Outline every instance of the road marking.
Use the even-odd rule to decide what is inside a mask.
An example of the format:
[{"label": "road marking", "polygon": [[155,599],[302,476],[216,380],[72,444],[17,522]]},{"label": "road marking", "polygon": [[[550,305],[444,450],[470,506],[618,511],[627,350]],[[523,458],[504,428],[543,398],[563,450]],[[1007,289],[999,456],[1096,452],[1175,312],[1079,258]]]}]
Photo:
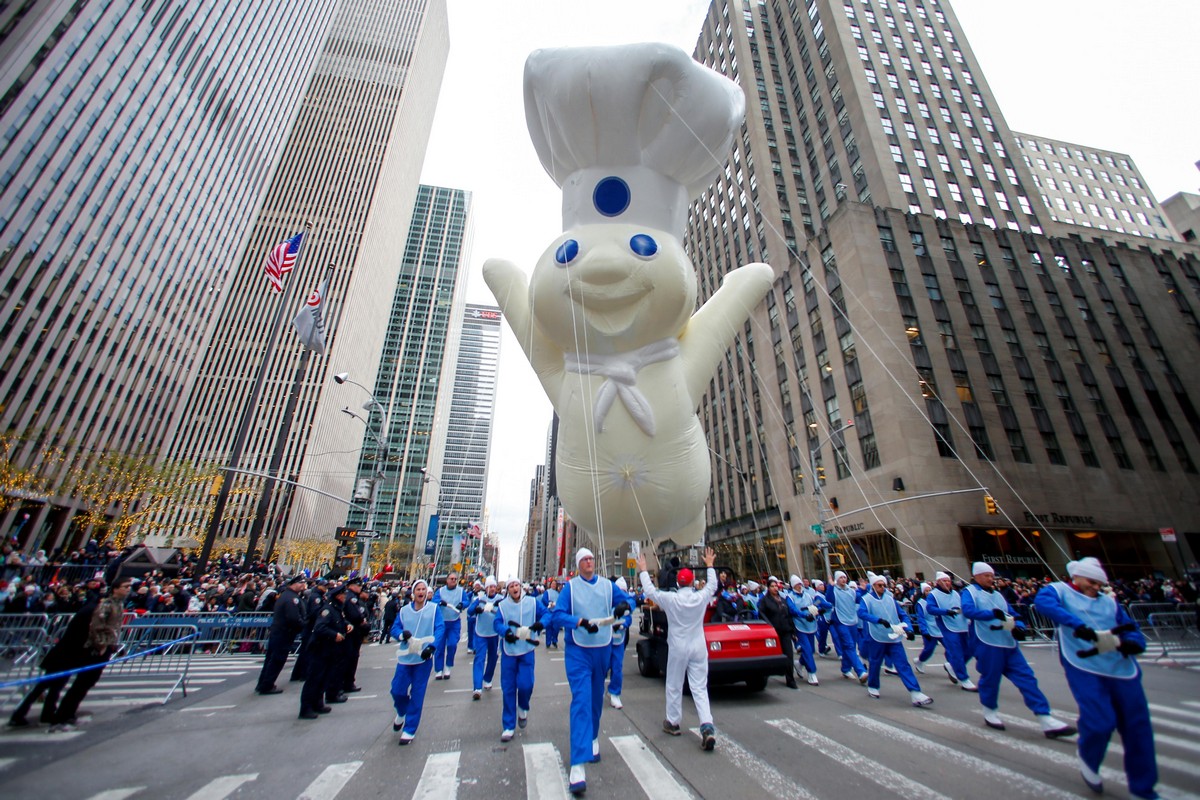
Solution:
[{"label": "road marking", "polygon": [[91,796],[88,800],[123,800],[145,789],[147,787],[131,787],[127,788],[123,788],[107,790]]},{"label": "road marking", "polygon": [[[1153,723],[1156,727],[1160,726],[1177,730],[1184,733],[1200,736],[1200,726],[1192,725],[1169,719],[1156,718]],[[1154,704],[1149,704],[1150,709],[1157,712],[1169,714],[1190,715],[1191,712]]]},{"label": "road marking", "polygon": [[0,758],[0,772],[6,769],[18,760],[15,758]]},{"label": "road marking", "polygon": [[[1079,770],[1078,756],[1050,748],[1042,744],[1025,741],[990,729],[977,727],[968,723],[935,714],[928,715],[940,724],[959,732],[973,735],[991,743],[1000,745],[1025,754],[1048,760],[1072,772]],[[1122,770],[1101,766],[1100,775],[1106,781],[1126,787],[1126,776]],[[1157,787],[1159,791],[1165,793],[1178,800],[1200,800],[1197,796],[1160,783]]]},{"label": "road marking", "polygon": [[[1164,735],[1155,732],[1156,748],[1156,761],[1160,767],[1166,767],[1196,777],[1200,777],[1200,767],[1193,763],[1161,755],[1161,748],[1157,745],[1166,744],[1180,744],[1186,749],[1194,746],[1189,742]],[[1040,733],[1042,732],[1040,724],[1024,719],[1001,713],[1000,717],[1005,723],[1019,728],[1023,728]],[[1124,756],[1124,748],[1120,742],[1114,740],[1109,743],[1108,752],[1118,756]]]},{"label": "road marking", "polygon": [[553,685],[558,686],[568,686],[570,682],[557,682]]},{"label": "road marking", "polygon": [[901,796],[948,800],[946,796],[897,772],[790,719],[767,720],[767,722],[793,738],[850,767],[860,775]]},{"label": "road marking", "polygon": [[694,796],[675,780],[665,766],[646,746],[638,735],[608,737],[620,754],[648,797],[657,800],[691,800]]},{"label": "road marking", "polygon": [[[763,787],[771,797],[790,798],[794,800],[815,800],[814,796],[763,760],[754,755],[721,731],[716,749]],[[699,728],[690,728],[693,734],[699,737]]]},{"label": "road marking", "polygon": [[563,773],[561,757],[556,748],[550,743],[523,744],[527,792],[527,800],[565,800],[566,796],[565,778]]},{"label": "road marking", "polygon": [[459,781],[457,775],[460,751],[433,754],[427,757],[421,777],[412,797],[415,800],[438,800],[443,797],[447,800],[456,800]]},{"label": "road marking", "polygon": [[555,657],[550,659],[553,662],[561,662],[565,660],[565,657]]},{"label": "road marking", "polygon": [[913,749],[923,751],[938,758],[940,763],[956,762],[976,775],[989,775],[1004,784],[1009,791],[1018,787],[1035,797],[1056,797],[1065,800],[1077,797],[1075,793],[1066,791],[1024,775],[1014,770],[959,751],[947,746],[942,745],[865,715],[852,715],[845,718],[866,728],[880,733],[890,739],[906,742]]},{"label": "road marking", "polygon": [[474,690],[470,688],[462,688],[458,689],[454,689],[444,690],[443,693],[460,693],[473,692]]},{"label": "road marking", "polygon": [[254,780],[258,777],[258,773],[223,776],[215,779],[187,798],[187,800],[223,800],[236,790],[243,784]]},{"label": "road marking", "polygon": [[27,733],[0,733],[0,744],[20,743],[27,744],[51,744],[69,740],[84,735],[82,730],[49,734],[45,732]]},{"label": "road marking", "polygon": [[362,765],[363,761],[355,761],[339,764],[333,764],[325,768],[322,772],[299,796],[298,800],[333,800]]},{"label": "road marking", "polygon": [[188,712],[211,711],[224,710],[236,708],[236,705],[229,705],[196,706],[180,709],[181,712]]},{"label": "road marking", "polygon": [[378,697],[378,694],[362,695],[355,694],[347,698],[352,701],[360,700],[373,699]]}]

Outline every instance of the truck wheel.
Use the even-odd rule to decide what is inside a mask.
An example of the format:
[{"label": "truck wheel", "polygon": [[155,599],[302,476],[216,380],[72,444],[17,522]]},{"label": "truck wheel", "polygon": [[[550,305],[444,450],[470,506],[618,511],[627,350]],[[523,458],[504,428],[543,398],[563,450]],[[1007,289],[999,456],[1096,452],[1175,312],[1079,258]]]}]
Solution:
[{"label": "truck wheel", "polygon": [[746,684],[750,691],[758,692],[765,690],[768,681],[766,676],[755,676],[746,680]]},{"label": "truck wheel", "polygon": [[639,673],[644,677],[652,678],[657,677],[659,674],[650,657],[648,640],[640,640],[637,645],[637,661]]}]

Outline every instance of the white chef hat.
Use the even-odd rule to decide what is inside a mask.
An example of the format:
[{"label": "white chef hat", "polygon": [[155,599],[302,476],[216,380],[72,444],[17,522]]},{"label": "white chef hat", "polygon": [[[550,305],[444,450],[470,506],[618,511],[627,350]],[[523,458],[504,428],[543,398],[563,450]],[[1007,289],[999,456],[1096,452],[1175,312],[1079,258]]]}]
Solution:
[{"label": "white chef hat", "polygon": [[938,571],[935,575],[934,582],[944,579],[950,579],[950,575],[942,571]]},{"label": "white chef hat", "polygon": [[1108,578],[1106,572],[1098,559],[1091,557],[1086,557],[1075,561],[1067,562],[1066,568],[1068,573],[1072,578],[1077,577],[1081,577],[1088,578],[1103,583],[1108,583]]},{"label": "white chef hat", "polygon": [[824,581],[818,578],[812,579],[812,584],[814,587],[819,586],[823,586],[825,585]]},{"label": "white chef hat", "polygon": [[594,553],[585,547],[579,549],[576,555],[576,566],[578,567],[581,561],[585,558],[589,557],[594,558]]},{"label": "white chef hat", "polygon": [[428,582],[423,579],[419,578],[413,582],[411,587],[414,591],[417,586],[421,584],[425,585],[428,590],[429,586]]},{"label": "white chef hat", "polygon": [[929,583],[922,582],[919,588],[922,593],[924,593],[932,589]]},{"label": "white chef hat", "polygon": [[802,581],[800,577],[794,574],[790,575],[790,585],[795,586],[802,583]]},{"label": "white chef hat", "polygon": [[495,586],[497,586],[497,581],[494,575],[488,575],[485,579],[484,584],[485,588]]},{"label": "white chef hat", "polygon": [[972,575],[976,576],[981,574],[994,573],[993,567],[984,562],[974,562],[972,569]]},{"label": "white chef hat", "polygon": [[886,584],[887,580],[886,576],[880,574],[876,574],[868,572],[868,582],[871,586],[878,582],[883,582]]},{"label": "white chef hat", "polygon": [[749,580],[746,585],[747,590],[751,592],[758,590],[762,586],[755,581]]},{"label": "white chef hat", "polygon": [[834,580],[835,582],[841,578],[846,578],[847,574],[843,571],[838,570],[834,574]]},{"label": "white chef hat", "polygon": [[535,50],[526,61],[524,79],[526,121],[532,141],[543,166],[563,192],[563,230],[587,224],[618,222],[648,227],[679,236],[685,231],[689,201],[709,186],[731,146],[733,136],[744,116],[745,98],[739,85],[694,60],[676,46],[659,43],[642,43],[617,46]]},{"label": "white chef hat", "polygon": [[626,592],[628,591],[628,585],[623,576],[619,576],[615,582],[616,587],[620,589],[621,591]]}]

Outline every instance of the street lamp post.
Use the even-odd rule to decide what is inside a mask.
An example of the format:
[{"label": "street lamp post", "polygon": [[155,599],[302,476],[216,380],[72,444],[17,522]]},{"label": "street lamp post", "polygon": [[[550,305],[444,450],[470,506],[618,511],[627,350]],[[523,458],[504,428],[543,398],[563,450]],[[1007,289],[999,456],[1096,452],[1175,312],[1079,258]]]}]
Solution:
[{"label": "street lamp post", "polygon": [[[371,491],[367,517],[367,528],[370,534],[364,541],[360,567],[360,572],[365,576],[368,571],[370,546],[375,534],[378,497],[386,476],[385,468],[388,458],[387,432],[389,427],[387,414],[384,408],[368,388],[351,379],[348,373],[338,373],[333,378],[338,385],[348,383],[358,387],[367,393],[370,399],[364,407],[373,410],[378,410],[381,420],[379,435],[372,434],[376,444],[375,470],[371,482]],[[347,408],[342,412],[358,419],[363,419]],[[363,421],[370,434],[369,417]],[[391,550],[391,530],[389,525],[389,554]]]},{"label": "street lamp post", "polygon": [[822,446],[855,425],[853,419],[849,419],[843,425],[832,431],[814,447],[810,449],[810,467],[812,472],[813,494],[817,497],[820,534],[818,546],[822,553],[826,575],[825,579],[828,585],[832,585],[832,573],[830,561],[830,554],[829,533],[826,527],[826,519],[828,504],[825,497],[823,485],[819,478],[817,470],[817,458]]},{"label": "street lamp post", "polygon": [[[434,565],[436,565],[438,544],[440,540],[441,521],[440,516],[440,493],[442,485],[440,479],[429,472],[427,467],[421,467],[420,471],[423,476],[422,484],[427,484],[432,481],[438,486],[438,495],[433,505],[433,517],[438,519],[438,529],[434,536],[434,547],[431,553],[422,552],[422,562],[427,555],[430,559],[429,563],[430,577],[432,578]],[[419,534],[427,536],[427,532],[418,530]],[[414,539],[414,555],[416,551],[416,543]],[[429,503],[421,503],[423,507]],[[424,527],[428,527],[428,523]]]}]

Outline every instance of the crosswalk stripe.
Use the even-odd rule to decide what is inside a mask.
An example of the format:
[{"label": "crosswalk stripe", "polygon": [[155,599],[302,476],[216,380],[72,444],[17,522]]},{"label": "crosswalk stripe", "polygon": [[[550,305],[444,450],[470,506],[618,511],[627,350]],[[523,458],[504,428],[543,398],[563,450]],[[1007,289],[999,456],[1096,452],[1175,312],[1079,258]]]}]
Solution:
[{"label": "crosswalk stripe", "polygon": [[15,743],[30,744],[53,744],[79,737],[83,735],[84,731],[72,731],[50,734],[44,732],[22,733],[6,733],[0,734],[0,745]]},{"label": "crosswalk stripe", "polygon": [[[1169,728],[1177,731],[1194,735],[1200,736],[1200,726],[1187,724],[1170,719],[1163,719],[1161,717],[1154,719],[1154,725]],[[1159,713],[1188,715],[1190,712],[1178,710],[1154,704],[1148,704],[1151,710]]]},{"label": "crosswalk stripe", "polygon": [[243,784],[254,780],[258,777],[258,773],[222,776],[211,781],[188,797],[187,800],[223,800]]},{"label": "crosswalk stripe", "polygon": [[1200,702],[1196,701],[1183,701],[1182,705],[1192,708],[1196,708],[1200,709]]},{"label": "crosswalk stripe", "polygon": [[648,797],[658,800],[692,800],[693,795],[675,780],[665,766],[646,746],[639,736],[629,735],[609,738]]},{"label": "crosswalk stripe", "polygon": [[[1161,755],[1158,745],[1164,744],[1182,744],[1185,749],[1193,746],[1189,742],[1171,737],[1166,737],[1156,731],[1155,735],[1156,747],[1156,760],[1160,767],[1165,767],[1189,775],[1200,778],[1200,766],[1190,762]],[[1035,731],[1041,734],[1041,725],[1028,720],[1001,713],[1000,717],[1006,724]],[[1114,755],[1123,756],[1124,752],[1122,744],[1114,739],[1109,745],[1108,751]]]},{"label": "crosswalk stripe", "polygon": [[844,746],[790,719],[767,720],[767,722],[793,738],[855,770],[858,774],[901,796],[925,798],[929,800],[949,800],[946,796]]},{"label": "crosswalk stripe", "polygon": [[[1185,733],[1190,733],[1194,735],[1200,735],[1200,727],[1188,725],[1170,720],[1164,720],[1160,718],[1152,718],[1152,724],[1155,729],[1155,742],[1167,744],[1192,752],[1200,753],[1200,744],[1192,740],[1181,739],[1161,732],[1160,728],[1172,728]],[[1052,710],[1052,714],[1061,717],[1078,716],[1075,714],[1064,713],[1058,710]]]},{"label": "crosswalk stripe", "polygon": [[15,758],[0,758],[0,772],[6,769],[18,760]]},{"label": "crosswalk stripe", "polygon": [[1019,787],[1034,797],[1056,797],[1064,800],[1075,798],[1075,794],[1026,776],[1016,771],[940,744],[865,715],[853,715],[845,718],[866,728],[880,733],[890,740],[898,740],[908,743],[910,747],[933,755],[943,762],[955,762],[976,774],[990,775],[1003,783],[1007,791]]},{"label": "crosswalk stripe", "polygon": [[123,800],[147,788],[141,785],[137,787],[131,787],[106,790],[91,796],[87,800]]},{"label": "crosswalk stripe", "polygon": [[[769,764],[751,753],[721,731],[717,750],[763,787],[771,797],[790,798],[794,800],[815,800],[814,796],[798,784],[792,781]],[[693,734],[699,736],[699,728],[690,728]]]},{"label": "crosswalk stripe", "polygon": [[298,800],[333,800],[362,765],[362,760],[337,764],[333,764],[325,768],[319,776],[299,795]]},{"label": "crosswalk stripe", "polygon": [[527,793],[527,800],[566,800],[566,789],[560,754],[551,743],[534,743],[523,745]]},{"label": "crosswalk stripe", "polygon": [[197,706],[193,706],[181,709],[179,710],[182,712],[191,712],[212,711],[232,709],[238,706],[231,704],[229,705]]},{"label": "crosswalk stripe", "polygon": [[457,777],[460,755],[458,751],[433,754],[427,757],[420,779],[412,797],[415,800],[436,800],[443,797],[447,800],[456,800],[459,781]]},{"label": "crosswalk stripe", "polygon": [[[1022,753],[1048,760],[1073,772],[1077,771],[1079,766],[1078,757],[1074,754],[1069,754],[1044,745],[1017,739],[1010,735],[938,715],[928,715],[940,724],[961,733],[965,733]],[[1126,776],[1122,770],[1102,766],[1100,770],[1101,777],[1106,781],[1126,786]],[[1158,790],[1178,800],[1200,800],[1197,796],[1178,789],[1160,784]]]}]

